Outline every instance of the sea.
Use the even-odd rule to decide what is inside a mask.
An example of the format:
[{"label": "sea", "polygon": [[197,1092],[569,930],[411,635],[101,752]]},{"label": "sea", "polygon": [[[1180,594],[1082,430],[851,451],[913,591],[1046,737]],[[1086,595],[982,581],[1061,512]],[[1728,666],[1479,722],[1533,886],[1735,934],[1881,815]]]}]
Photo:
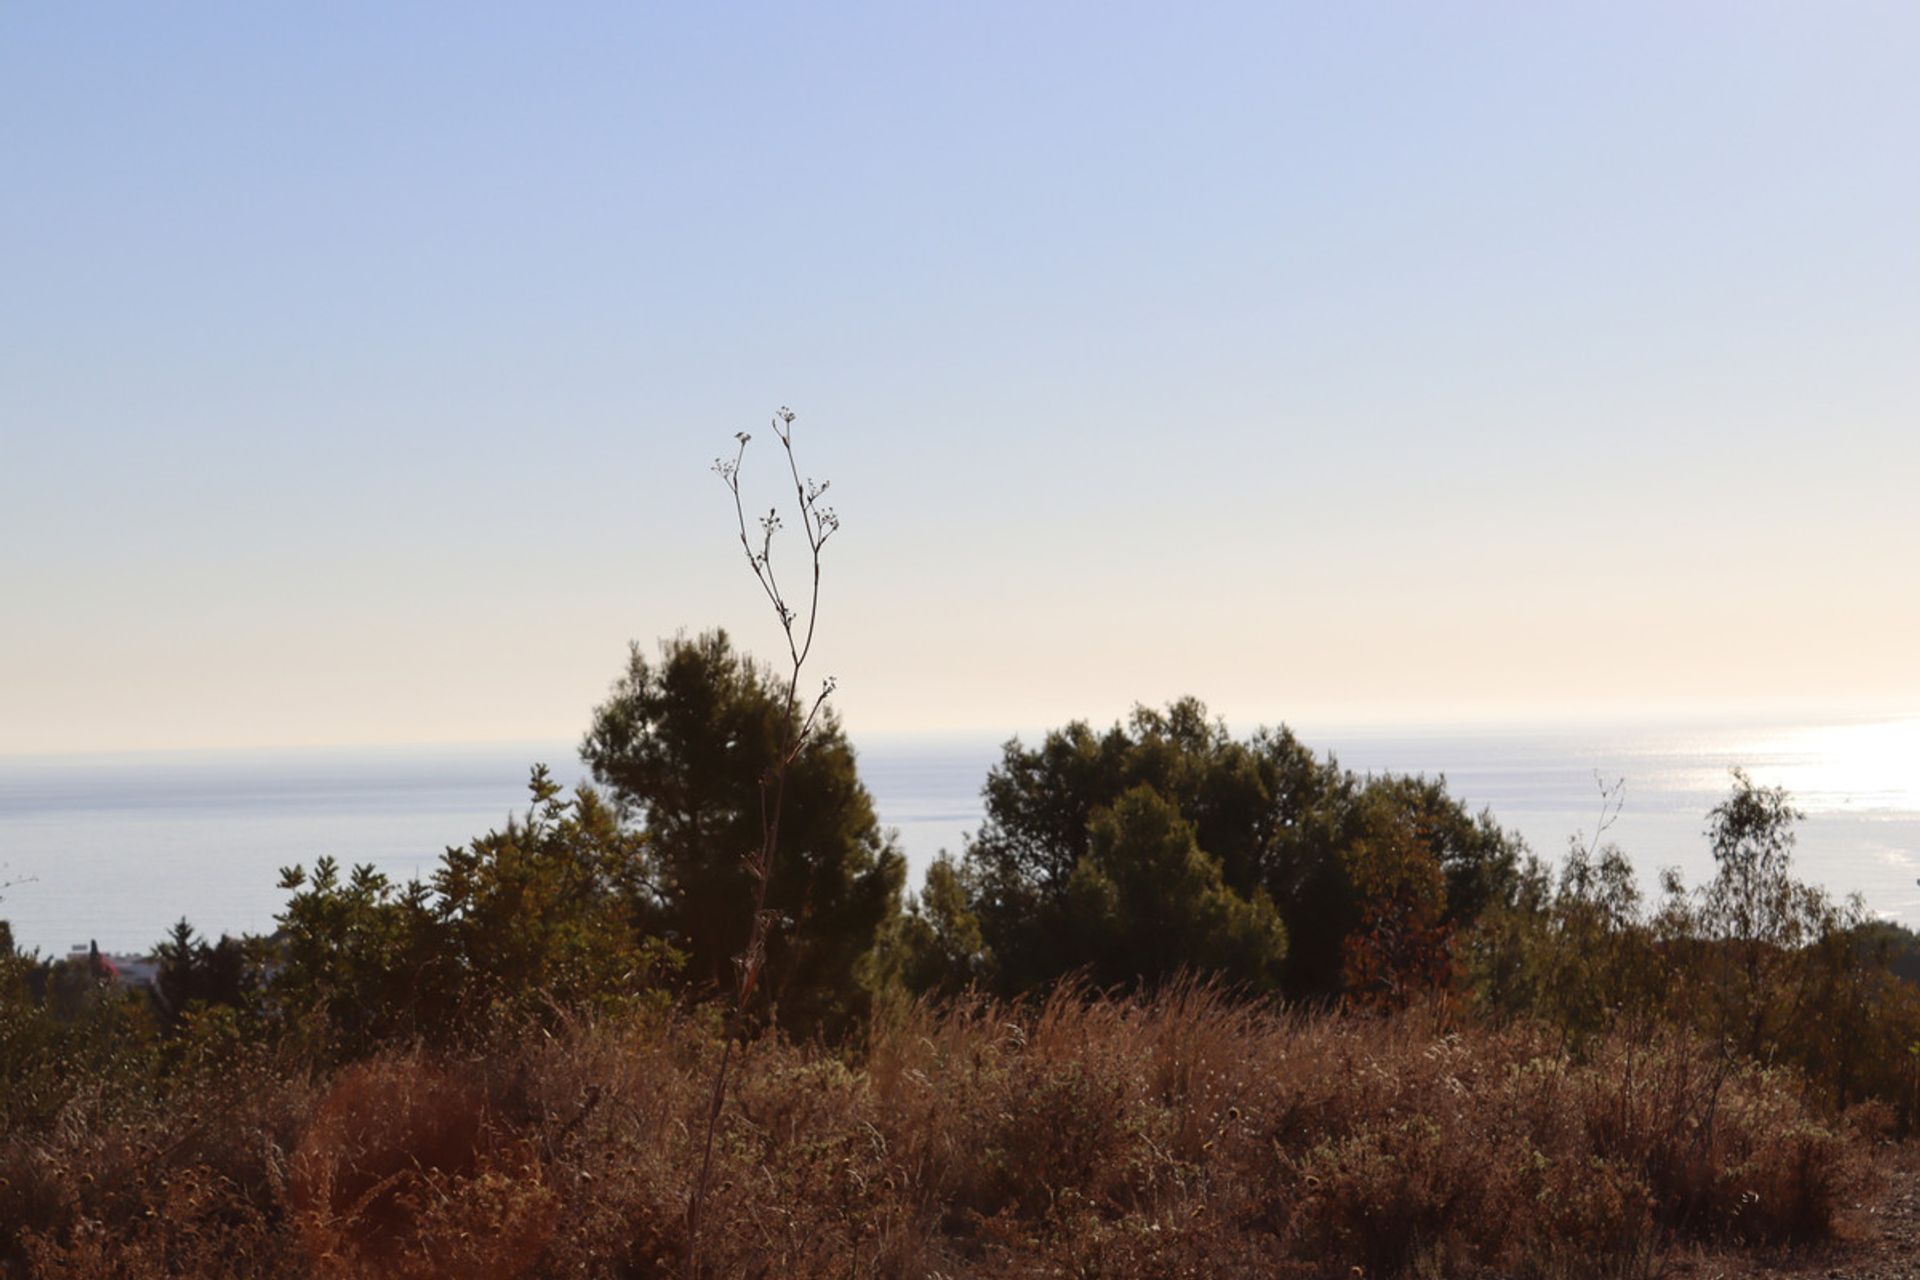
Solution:
[{"label": "sea", "polygon": [[[285,900],[279,869],[331,856],[344,865],[370,864],[396,881],[430,877],[441,854],[525,811],[529,767],[539,761],[568,783],[586,774],[569,742],[484,745],[0,756],[0,918],[10,922],[16,945],[57,956],[94,942],[106,953],[144,954],[181,918],[207,936],[271,931]],[[1650,897],[1665,867],[1696,885],[1713,872],[1704,828],[1739,766],[1763,785],[1785,787],[1802,812],[1795,860],[1800,875],[1838,895],[1857,894],[1875,915],[1920,928],[1920,716],[1809,721],[1523,726],[1297,727],[1302,740],[1355,772],[1443,775],[1451,792],[1477,811],[1484,808],[1549,861],[1563,856],[1570,840],[1616,843],[1632,860]],[[975,735],[855,737],[862,777],[909,859],[913,884],[942,850],[958,855],[982,818],[982,783],[1002,752],[1003,738]],[[1603,799],[1602,788],[1617,788],[1617,812]]]}]

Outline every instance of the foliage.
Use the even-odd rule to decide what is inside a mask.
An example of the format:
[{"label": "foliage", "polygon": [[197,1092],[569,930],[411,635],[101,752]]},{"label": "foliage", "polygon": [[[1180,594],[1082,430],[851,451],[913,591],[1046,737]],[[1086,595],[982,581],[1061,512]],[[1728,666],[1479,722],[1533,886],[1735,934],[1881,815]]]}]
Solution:
[{"label": "foliage", "polygon": [[1659,1015],[1672,990],[1675,954],[1649,919],[1633,866],[1619,846],[1605,839],[1623,807],[1623,784],[1600,781],[1599,815],[1593,835],[1576,834],[1558,871],[1532,859],[1521,871],[1521,889],[1509,903],[1487,914],[1462,940],[1458,950],[1464,964],[1466,984],[1485,1012],[1503,1018],[1532,1013],[1558,1028],[1568,1043],[1577,1047],[1623,1020],[1637,1026]]},{"label": "foliage", "polygon": [[1798,1023],[1809,1002],[1819,965],[1815,944],[1851,923],[1843,906],[1792,876],[1791,857],[1796,840],[1795,824],[1803,817],[1780,788],[1759,788],[1743,770],[1734,769],[1732,794],[1711,812],[1708,833],[1716,868],[1714,878],[1690,899],[1671,893],[1668,929],[1698,944],[1690,949],[1702,961],[1704,985],[1710,987],[1715,1032],[1740,1051],[1756,1057],[1786,1029]]},{"label": "foliage", "polygon": [[1348,879],[1360,908],[1360,920],[1344,941],[1343,987],[1349,999],[1370,1006],[1404,1008],[1417,997],[1446,990],[1452,983],[1450,940],[1446,922],[1447,880],[1442,862],[1434,855],[1432,835],[1424,819],[1397,806],[1381,791],[1364,796],[1360,805],[1367,815],[1358,826],[1363,834],[1343,853]]},{"label": "foliage", "polygon": [[1090,823],[1088,849],[1068,879],[1065,915],[1072,931],[1069,944],[1091,978],[1102,986],[1165,982],[1189,967],[1255,990],[1277,987],[1286,951],[1286,931],[1263,889],[1246,898],[1224,885],[1219,862],[1198,848],[1193,827],[1149,785],[1141,784],[1123,794],[1112,806],[1096,811]]},{"label": "foliage", "polygon": [[52,961],[12,949],[0,950],[0,1133],[11,1125],[32,1126],[50,1121],[87,1090],[105,1087],[134,1092],[157,1044],[159,1031],[147,999],[114,981],[113,972],[95,947],[87,955]]},{"label": "foliage", "polygon": [[[635,850],[640,877],[650,888],[645,925],[687,952],[689,980],[708,989],[727,990],[752,928],[756,886],[747,858],[763,844],[761,784],[798,730],[800,715],[770,671],[735,651],[724,631],[666,642],[655,662],[634,647],[628,670],[596,713],[580,752],[600,782],[646,828],[647,840]],[[781,924],[767,939],[764,987],[783,1025],[798,1033],[845,1031],[863,1015],[869,998],[860,981],[877,940],[897,911],[905,861],[877,820],[870,795],[858,779],[853,750],[831,710],[822,710],[786,770],[779,859],[771,865],[765,904]]]},{"label": "foliage", "polygon": [[[1469,986],[1483,1010],[1500,1017],[1531,1016],[1545,1020],[1576,1048],[1614,1030],[1664,1024],[1687,1027],[1708,1038],[1727,1060],[1795,1066],[1836,1109],[1870,1098],[1891,1105],[1903,1125],[1920,1119],[1920,990],[1894,973],[1900,933],[1868,923],[1859,902],[1838,902],[1792,875],[1797,812],[1778,788],[1763,788],[1735,769],[1731,795],[1710,813],[1707,834],[1717,863],[1714,879],[1690,892],[1669,872],[1663,900],[1651,909],[1643,901],[1630,865],[1618,848],[1576,842],[1551,891],[1522,893],[1511,907],[1489,915],[1462,946]],[[1617,793],[1603,803],[1602,833],[1617,810]]]},{"label": "foliage", "polygon": [[244,941],[223,935],[216,945],[199,937],[186,919],[182,918],[153,952],[159,964],[155,996],[167,1030],[176,1031],[194,1009],[215,1006],[237,1009],[248,1007],[260,978],[259,967]]},{"label": "foliage", "polygon": [[[1443,782],[1404,777],[1358,778],[1315,756],[1283,727],[1237,741],[1192,698],[1159,711],[1137,707],[1127,722],[1098,735],[1082,721],[1050,733],[1036,749],[1009,742],[985,785],[986,819],[965,852],[960,875],[1001,992],[1031,990],[1089,965],[1117,980],[1152,979],[1168,970],[1148,954],[1131,972],[1089,952],[1090,939],[1078,924],[1080,907],[1114,901],[1101,884],[1129,882],[1135,901],[1170,900],[1188,918],[1226,909],[1224,897],[1208,907],[1198,899],[1224,892],[1251,918],[1274,911],[1278,927],[1247,927],[1233,934],[1251,951],[1187,956],[1185,960],[1257,985],[1270,984],[1273,946],[1285,938],[1284,987],[1295,997],[1324,997],[1343,991],[1351,936],[1372,930],[1370,970],[1405,964],[1422,970],[1414,985],[1431,985],[1443,939],[1459,923],[1508,898],[1517,890],[1519,844],[1484,815],[1475,819],[1447,794]],[[1197,858],[1217,869],[1217,887],[1198,862],[1154,842],[1116,842],[1113,813],[1125,797],[1144,788],[1181,822]],[[1145,821],[1152,806],[1135,799],[1130,822]],[[1119,872],[1114,859],[1144,858],[1142,867]],[[1394,895],[1412,894],[1417,883],[1426,897],[1388,905]]]},{"label": "foliage", "polygon": [[922,888],[911,900],[876,949],[868,983],[878,991],[899,990],[941,997],[951,997],[981,986],[993,986],[995,975],[978,920],[970,907],[960,873],[951,856],[942,851],[928,867]]},{"label": "foliage", "polygon": [[271,998],[292,1025],[314,1017],[333,1051],[353,1057],[378,1044],[417,1037],[442,1039],[459,1032],[468,1015],[640,997],[677,964],[673,952],[646,931],[648,896],[640,875],[643,839],[623,829],[612,809],[589,787],[565,797],[544,766],[535,766],[528,784],[533,799],[526,815],[462,848],[448,849],[429,886],[417,881],[398,887],[368,865],[343,878],[335,861],[323,857],[310,875],[298,866],[284,871],[282,885],[292,893],[281,916]]},{"label": "foliage", "polygon": [[[1149,774],[1087,811],[1082,850],[1064,878],[1061,946],[1098,986],[1153,985],[1122,999],[1069,981],[1022,1003],[966,993],[997,978],[970,863],[937,862],[912,910],[887,922],[860,978],[945,992],[943,1003],[883,1007],[858,1054],[767,1030],[746,1045],[716,1016],[644,997],[664,964],[654,830],[635,831],[590,787],[568,796],[536,768],[527,813],[445,857],[430,884],[395,887],[368,869],[293,874],[273,982],[251,992],[183,921],[160,947],[165,991],[151,1008],[87,956],[55,965],[0,951],[0,1273],[40,1276],[532,1275],[679,1274],[697,1237],[706,1249],[693,1274],[1509,1276],[1550,1280],[1650,1273],[1664,1251],[1827,1239],[1888,1114],[1919,1115],[1920,993],[1891,970],[1914,940],[1793,880],[1791,805],[1742,776],[1709,822],[1719,875],[1649,905],[1603,822],[1557,869],[1516,862],[1474,919],[1456,913],[1502,850],[1433,783],[1318,774],[1317,804],[1272,821],[1262,846],[1220,815],[1280,811],[1256,751],[1209,727],[1189,741],[1253,763],[1240,775],[1165,746],[1175,716],[1148,716],[1141,759],[1117,748],[1106,765]],[[1347,890],[1357,925],[1341,935],[1349,1002],[1288,1010],[1172,976],[1191,965],[1258,987],[1282,965],[1279,910],[1235,890],[1205,831],[1242,866],[1313,867]],[[709,1122],[717,1128],[703,1234],[688,1213]],[[716,1063],[732,1060],[726,1108],[713,1106]],[[1014,798],[1029,801],[1059,777],[1042,767]],[[1099,768],[1055,800],[1104,786]]]},{"label": "foliage", "polygon": [[291,895],[278,919],[275,969],[269,990],[277,1008],[290,1018],[313,1026],[331,1052],[354,1057],[385,1041],[443,1033],[450,1024],[459,979],[441,946],[428,888],[417,880],[399,888],[369,865],[358,866],[344,878],[335,859],[321,857],[310,875],[299,865],[283,869],[280,887]]},{"label": "foliage", "polygon": [[1733,1052],[1754,1060],[1791,1062],[1804,1070],[1841,1106],[1866,1095],[1892,1103],[1910,1125],[1920,1114],[1920,996],[1890,973],[1885,952],[1863,952],[1860,937],[1868,919],[1859,899],[1837,902],[1823,891],[1794,877],[1792,862],[1797,822],[1803,817],[1781,788],[1761,788],[1742,770],[1734,769],[1732,793],[1711,812],[1707,832],[1717,868],[1713,880],[1688,896],[1672,883],[1661,924],[1687,965],[1687,987],[1696,1022]]},{"label": "foliage", "polygon": [[566,797],[543,765],[529,779],[533,801],[526,816],[459,849],[449,849],[433,877],[434,907],[445,950],[461,966],[470,1003],[532,1011],[538,1002],[570,1007],[646,992],[678,963],[674,956],[646,930],[650,893],[643,877],[645,837],[624,829],[614,809],[588,786]]}]

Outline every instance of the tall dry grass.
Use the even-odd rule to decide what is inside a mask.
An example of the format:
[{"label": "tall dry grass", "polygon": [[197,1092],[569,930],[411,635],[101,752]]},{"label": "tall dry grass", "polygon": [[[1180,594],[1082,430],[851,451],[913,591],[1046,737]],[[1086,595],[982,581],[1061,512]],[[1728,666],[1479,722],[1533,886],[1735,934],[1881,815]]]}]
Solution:
[{"label": "tall dry grass", "polygon": [[[1205,988],[1184,987],[1144,1001],[1095,1000],[1071,991],[1029,1007],[980,1002],[906,1009],[881,1022],[857,1066],[818,1048],[760,1039],[739,1056],[714,1154],[702,1233],[705,1276],[1328,1276],[1600,1277],[1644,1274],[1655,1255],[1676,1244],[1734,1247],[1821,1239],[1863,1168],[1864,1138],[1805,1109],[1794,1078],[1739,1065],[1674,1032],[1602,1039],[1576,1060],[1544,1032],[1453,1026],[1442,1013],[1298,1017],[1241,1006]],[[663,1013],[517,1035],[460,1060],[393,1052],[313,1084],[262,1068],[169,1106],[113,1115],[81,1102],[44,1133],[0,1137],[0,1251],[7,1276],[676,1276],[719,1044],[710,1022]]]}]

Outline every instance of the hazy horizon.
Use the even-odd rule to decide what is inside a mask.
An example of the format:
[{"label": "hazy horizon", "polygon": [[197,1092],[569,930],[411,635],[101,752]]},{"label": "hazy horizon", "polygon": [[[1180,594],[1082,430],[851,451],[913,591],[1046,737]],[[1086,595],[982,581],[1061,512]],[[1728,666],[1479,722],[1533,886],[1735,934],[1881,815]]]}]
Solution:
[{"label": "hazy horizon", "polygon": [[[1543,711],[1536,714],[1309,717],[1226,717],[1209,703],[1208,712],[1238,736],[1263,728],[1289,728],[1313,747],[1316,737],[1329,735],[1415,737],[1431,733],[1453,735],[1695,730],[1920,724],[1920,708],[1800,707],[1698,709],[1682,705],[1651,709]],[[264,741],[187,745],[83,746],[53,750],[0,750],[0,761],[16,762],[168,756],[242,756],[255,752],[297,754],[402,754],[415,751],[478,752],[577,750],[581,732],[470,739],[404,739],[348,741]],[[844,730],[854,745],[998,745],[1015,738],[1030,745],[1072,721],[1084,721],[1098,731],[1125,720],[1135,705],[1162,706],[1137,702],[1108,715],[1070,715],[1048,725],[1035,722],[1008,726],[964,725],[924,729]]]},{"label": "hazy horizon", "polygon": [[[182,913],[205,931],[265,930],[282,904],[277,868],[328,854],[349,865],[367,863],[398,879],[429,875],[440,848],[472,839],[525,809],[527,770],[541,761],[565,784],[585,774],[568,740],[521,743],[89,754],[0,758],[0,909],[22,944],[55,951],[94,935],[110,950],[145,949]],[[1617,824],[1609,830],[1650,885],[1670,865],[1697,884],[1713,874],[1704,830],[1708,809],[1727,794],[1729,765],[1745,765],[1761,786],[1783,785],[1806,815],[1795,865],[1833,893],[1863,892],[1872,912],[1920,924],[1920,717],[1853,724],[1557,728],[1385,731],[1295,725],[1308,747],[1364,774],[1395,772],[1447,776],[1450,793],[1474,811],[1488,806],[1497,821],[1551,860],[1576,832],[1592,832],[1599,817],[1596,775],[1625,784]],[[984,735],[934,738],[855,735],[861,771],[883,826],[897,831],[914,886],[937,851],[959,852],[984,815],[981,789],[1003,739]]]}]

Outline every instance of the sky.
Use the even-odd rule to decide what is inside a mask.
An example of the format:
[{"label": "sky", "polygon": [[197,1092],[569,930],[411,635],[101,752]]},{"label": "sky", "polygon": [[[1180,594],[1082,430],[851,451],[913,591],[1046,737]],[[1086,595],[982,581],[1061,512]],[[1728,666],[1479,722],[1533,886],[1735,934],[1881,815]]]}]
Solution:
[{"label": "sky", "polygon": [[746,430],[749,499],[779,499],[768,414],[791,404],[802,469],[831,483],[844,529],[828,547],[815,666],[855,734],[1021,731],[1194,693],[1234,723],[1920,710],[1920,76],[1920,11],[1907,4],[1661,4],[9,6],[0,11],[0,753],[574,738],[637,644],[723,625],[749,650],[779,651],[710,462]]}]

